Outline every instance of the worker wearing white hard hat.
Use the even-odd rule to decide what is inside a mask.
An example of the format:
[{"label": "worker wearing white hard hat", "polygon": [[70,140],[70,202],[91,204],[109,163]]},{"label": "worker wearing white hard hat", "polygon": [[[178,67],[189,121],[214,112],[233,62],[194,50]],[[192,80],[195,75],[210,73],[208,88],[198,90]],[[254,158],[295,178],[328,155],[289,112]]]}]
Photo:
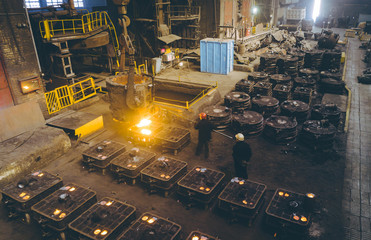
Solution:
[{"label": "worker wearing white hard hat", "polygon": [[249,144],[244,141],[245,139],[243,133],[239,133],[235,135],[236,140],[236,144],[233,147],[233,153],[232,155],[234,160],[235,176],[238,177],[246,179],[248,178],[247,169],[247,164],[250,160],[252,154],[251,149]]}]

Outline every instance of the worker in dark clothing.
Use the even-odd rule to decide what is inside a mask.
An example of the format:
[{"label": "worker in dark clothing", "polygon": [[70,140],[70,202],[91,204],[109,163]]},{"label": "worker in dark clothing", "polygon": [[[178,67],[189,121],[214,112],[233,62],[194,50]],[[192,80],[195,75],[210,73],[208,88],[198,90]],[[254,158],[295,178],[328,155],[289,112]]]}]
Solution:
[{"label": "worker in dark clothing", "polygon": [[205,158],[208,158],[209,154],[209,149],[208,144],[211,139],[211,133],[214,127],[212,123],[207,119],[207,115],[204,113],[200,113],[199,116],[200,116],[200,120],[195,126],[195,128],[199,130],[198,133],[198,144],[196,150],[196,154],[197,156],[201,154],[202,151],[204,147],[205,149]]},{"label": "worker in dark clothing", "polygon": [[240,133],[239,133],[235,135],[237,143],[233,146],[233,154],[232,154],[234,161],[235,172],[236,176],[242,178],[246,179],[248,178],[247,169],[247,164],[250,160],[252,153],[249,144],[244,141],[244,135]]}]

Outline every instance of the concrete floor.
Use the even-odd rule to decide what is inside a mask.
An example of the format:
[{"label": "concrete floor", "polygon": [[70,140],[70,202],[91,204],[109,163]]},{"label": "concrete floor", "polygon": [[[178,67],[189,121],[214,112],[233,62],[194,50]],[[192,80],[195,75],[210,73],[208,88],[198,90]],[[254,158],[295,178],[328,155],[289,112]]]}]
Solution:
[{"label": "concrete floor", "polygon": [[[249,179],[268,185],[263,208],[264,211],[276,188],[284,188],[303,193],[308,192],[313,192],[317,194],[320,207],[319,211],[313,215],[312,224],[308,236],[304,239],[321,240],[344,239],[344,225],[348,239],[371,239],[366,237],[366,231],[370,231],[369,218],[363,214],[370,214],[370,186],[369,176],[371,164],[370,153],[370,135],[368,126],[371,110],[367,104],[370,100],[370,85],[359,85],[355,81],[356,75],[362,67],[359,60],[361,58],[356,39],[350,39],[350,52],[354,59],[348,59],[348,81],[354,91],[350,125],[347,145],[345,135],[339,131],[335,146],[336,151],[328,155],[318,155],[298,142],[294,144],[283,146],[273,145],[262,136],[255,139],[248,140],[253,150],[253,155],[249,168]],[[82,152],[89,147],[100,141],[108,138],[122,142],[130,146],[122,131],[123,126],[118,126],[112,120],[108,104],[100,101],[80,111],[103,114],[106,130],[97,135],[79,143],[73,141],[73,146],[70,151],[47,166],[44,170],[57,174],[63,178],[65,183],[73,182],[91,188],[97,192],[98,199],[108,196],[123,200],[137,207],[137,216],[146,211],[151,211],[161,216],[169,218],[182,226],[182,233],[180,239],[184,239],[192,230],[199,230],[211,235],[218,236],[224,240],[265,240],[274,239],[273,233],[264,228],[263,220],[264,214],[260,213],[252,227],[248,227],[246,223],[240,223],[228,224],[225,218],[216,211],[215,203],[207,210],[197,207],[188,210],[180,203],[177,195],[173,194],[166,198],[158,194],[149,195],[140,183],[136,185],[117,184],[110,175],[102,175],[98,173],[89,173],[81,166]],[[179,159],[186,161],[189,169],[197,165],[208,167],[220,170],[226,174],[225,183],[229,181],[233,175],[233,162],[231,156],[233,141],[221,135],[213,133],[210,156],[208,160],[194,156],[197,132],[191,128],[192,142],[175,157]],[[0,206],[0,239],[10,239],[14,240],[29,239],[42,239],[36,223],[29,226],[17,221],[8,221],[4,209]],[[229,83],[221,87],[223,96],[235,84],[228,82],[228,76],[210,75],[203,73],[187,73],[188,78],[197,81],[224,81]],[[347,162],[345,174],[344,193],[350,196],[345,195],[342,202],[345,160],[347,155]],[[342,203],[347,215],[343,221]],[[240,78],[239,72],[232,72],[236,79]],[[204,76],[208,76],[209,80],[205,80]],[[228,130],[226,134],[233,135]],[[160,154],[156,149],[150,149]]]}]

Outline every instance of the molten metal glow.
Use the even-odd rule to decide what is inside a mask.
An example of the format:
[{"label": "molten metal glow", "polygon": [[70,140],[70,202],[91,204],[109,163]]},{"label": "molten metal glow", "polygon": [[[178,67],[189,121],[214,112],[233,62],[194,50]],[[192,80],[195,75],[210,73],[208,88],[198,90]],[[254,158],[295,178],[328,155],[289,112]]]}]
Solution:
[{"label": "molten metal glow", "polygon": [[147,221],[150,225],[151,224],[155,222],[155,220],[156,219],[152,218]]},{"label": "molten metal glow", "polygon": [[30,197],[31,196],[27,195],[22,198],[25,200],[26,200],[30,198]]},{"label": "molten metal glow", "polygon": [[77,189],[74,187],[72,187],[68,190],[71,192],[75,191]]},{"label": "molten metal glow", "polygon": [[164,178],[165,176],[165,174],[161,174],[160,176]]},{"label": "molten metal glow", "polygon": [[[147,129],[143,129],[142,128],[141,133],[145,135],[150,135],[151,134],[151,130]],[[144,139],[144,141],[145,141],[145,140]]]},{"label": "molten metal glow", "polygon": [[202,190],[206,189],[203,187],[198,188],[201,190]]},{"label": "molten metal glow", "polygon": [[100,229],[96,229],[94,232],[95,235],[97,235],[102,231]]},{"label": "molten metal glow", "polygon": [[103,230],[101,233],[102,236],[103,234],[103,236],[107,234],[109,232],[107,230]]},{"label": "molten metal glow", "polygon": [[245,204],[247,204],[247,201],[245,200],[241,201]]},{"label": "molten metal glow", "polygon": [[282,192],[277,193],[280,195],[278,196],[283,196],[285,194]]},{"label": "molten metal glow", "polygon": [[245,183],[243,181],[239,181],[239,184],[242,185]]},{"label": "molten metal glow", "polygon": [[53,215],[57,215],[61,213],[61,210],[57,209],[53,212]]},{"label": "molten metal glow", "polygon": [[29,86],[23,86],[23,88],[27,90],[28,88],[29,90]]},{"label": "molten metal glow", "polygon": [[152,122],[151,120],[147,119],[142,119],[136,126],[139,128],[145,127],[150,125]]},{"label": "molten metal glow", "polygon": [[200,168],[197,168],[194,170],[199,171],[200,171]]},{"label": "molten metal glow", "polygon": [[287,193],[284,194],[285,197],[289,197],[290,195]]},{"label": "molten metal glow", "polygon": [[25,192],[21,192],[23,193],[19,194],[19,198],[20,196],[21,198],[25,196],[27,194]]},{"label": "molten metal glow", "polygon": [[194,236],[193,238],[192,236],[192,240],[199,240],[199,237],[198,236]]},{"label": "molten metal glow", "polygon": [[64,218],[66,215],[66,213],[61,213],[59,216],[59,218]]},{"label": "molten metal glow", "polygon": [[164,178],[169,179],[171,177],[168,175]]},{"label": "molten metal glow", "polygon": [[106,206],[108,206],[112,205],[112,202],[110,201],[106,203]]},{"label": "molten metal glow", "polygon": [[38,177],[42,177],[44,174],[45,173],[42,173],[38,174]]},{"label": "molten metal glow", "polygon": [[303,216],[302,216],[300,220],[303,222],[307,222],[307,218]]},{"label": "molten metal glow", "polygon": [[131,167],[132,165],[133,164],[128,164],[127,167]]},{"label": "molten metal glow", "polygon": [[210,188],[209,188],[204,189],[208,192],[209,190],[210,192]]},{"label": "molten metal glow", "polygon": [[142,219],[142,221],[147,221],[148,220],[148,216],[143,216]]},{"label": "molten metal glow", "polygon": [[315,196],[316,195],[312,193],[308,193],[305,195],[309,198],[314,198]]},{"label": "molten metal glow", "polygon": [[293,216],[293,219],[297,221],[299,220],[299,216],[295,216],[297,215]]}]

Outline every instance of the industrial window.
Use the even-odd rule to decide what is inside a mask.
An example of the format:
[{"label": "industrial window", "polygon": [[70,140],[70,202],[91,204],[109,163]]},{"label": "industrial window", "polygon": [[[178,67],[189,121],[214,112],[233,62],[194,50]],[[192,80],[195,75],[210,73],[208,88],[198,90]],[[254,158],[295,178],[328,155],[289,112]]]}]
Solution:
[{"label": "industrial window", "polygon": [[40,8],[40,4],[39,0],[25,0],[26,7],[29,8]]},{"label": "industrial window", "polygon": [[74,0],[74,3],[75,7],[84,7],[84,1],[82,0]]},{"label": "industrial window", "polygon": [[54,5],[52,6],[56,5],[59,5],[63,3],[63,0],[46,0],[47,6],[49,6]]}]

